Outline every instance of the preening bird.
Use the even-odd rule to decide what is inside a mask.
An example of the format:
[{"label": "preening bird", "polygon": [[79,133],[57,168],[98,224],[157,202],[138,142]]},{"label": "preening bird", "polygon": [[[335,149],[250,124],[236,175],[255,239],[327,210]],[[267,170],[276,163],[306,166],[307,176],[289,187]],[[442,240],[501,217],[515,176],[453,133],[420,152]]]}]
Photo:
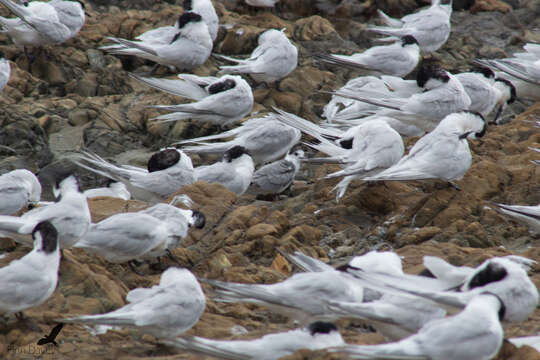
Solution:
[{"label": "preening bird", "polygon": [[414,13],[407,15],[400,19],[395,19],[390,17],[380,10],[378,12],[383,22],[386,26],[368,26],[366,30],[385,35],[389,36],[380,40],[392,41],[400,37],[407,35],[413,36],[418,42],[423,53],[428,53],[436,51],[447,41],[451,29],[450,18],[452,11],[452,0],[432,0],[431,6]]},{"label": "preening bird", "polygon": [[160,338],[174,338],[193,327],[198,321],[204,311],[206,303],[206,298],[195,276],[188,269],[174,268],[168,268],[161,276],[160,284],[149,288],[137,288],[130,291],[126,297],[128,304],[109,313],[97,315],[86,315],[64,319],[58,319],[57,322],[68,323],[76,323],[96,325],[111,325],[134,328]]},{"label": "preening bird", "polygon": [[293,149],[285,157],[285,158],[263,166],[256,171],[253,175],[251,187],[255,193],[264,194],[278,194],[286,190],[292,183],[296,175],[300,168],[302,159],[304,158],[304,151],[300,149]]},{"label": "preening bird", "polygon": [[32,206],[37,204],[41,197],[42,187],[37,177],[31,172],[25,169],[17,169],[0,176],[0,197],[3,201],[0,201],[0,215],[11,215],[30,205]]},{"label": "preening bird", "polygon": [[239,64],[237,65],[220,67],[220,72],[231,74],[250,74],[257,82],[272,82],[280,80],[288,75],[297,67],[298,57],[298,49],[289,40],[282,30],[269,29],[258,36],[258,45],[253,51],[249,58],[242,60],[220,55],[214,55],[221,58]]}]

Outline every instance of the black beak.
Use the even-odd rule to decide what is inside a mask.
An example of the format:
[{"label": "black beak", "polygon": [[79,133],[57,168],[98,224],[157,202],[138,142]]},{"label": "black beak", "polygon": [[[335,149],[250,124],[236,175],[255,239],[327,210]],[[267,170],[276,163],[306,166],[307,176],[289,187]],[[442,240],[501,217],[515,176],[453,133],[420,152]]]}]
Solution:
[{"label": "black beak", "polygon": [[468,136],[468,135],[472,133],[472,131],[468,131],[470,132],[467,132],[463,134],[462,133],[459,137],[460,140],[466,139]]},{"label": "black beak", "polygon": [[204,214],[201,212],[194,210],[192,216],[194,219],[194,224],[195,228],[201,229],[202,228],[205,226],[206,219]]},{"label": "black beak", "polygon": [[85,11],[86,12],[84,12],[86,17],[92,17],[90,14]]}]

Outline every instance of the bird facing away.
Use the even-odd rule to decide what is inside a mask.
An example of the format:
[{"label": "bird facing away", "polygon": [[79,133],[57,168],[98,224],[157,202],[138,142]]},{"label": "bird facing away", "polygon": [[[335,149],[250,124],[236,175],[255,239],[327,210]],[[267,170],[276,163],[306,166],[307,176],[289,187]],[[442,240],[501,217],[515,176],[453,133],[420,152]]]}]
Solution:
[{"label": "bird facing away", "polygon": [[177,80],[150,78],[143,77],[133,74],[129,75],[147,85],[172,94],[195,100],[197,101],[192,103],[175,105],[155,105],[149,107],[171,111],[172,113],[159,116],[154,119],[164,122],[191,119],[198,121],[208,122],[222,126],[228,125],[237,122],[250,113],[254,100],[250,85],[239,76],[226,75],[219,78],[213,77],[200,77],[195,75],[185,74],[177,75],[181,78]]},{"label": "bird facing away", "polygon": [[28,3],[24,6],[16,3],[10,0],[0,0],[0,2],[15,14],[18,18],[10,18],[0,17],[0,25],[16,45],[29,46],[38,46],[51,45],[63,43],[77,34],[84,24],[85,20],[85,13],[81,2],[77,1],[63,0],[53,0],[49,2],[33,1]]},{"label": "bird facing away", "polygon": [[[216,135],[184,140],[177,143],[179,144],[193,143],[197,145],[187,146],[183,146],[182,150],[189,153],[206,154],[221,154],[236,145],[246,148],[253,160],[257,164],[264,164],[278,159],[287,154],[290,150],[301,139],[301,133],[300,131],[277,120],[275,113],[270,113],[262,117],[253,118],[243,122],[240,126]],[[227,138],[234,137],[234,139],[224,142],[208,143],[207,140],[214,140]]]},{"label": "bird facing away", "polygon": [[391,41],[406,35],[412,35],[418,42],[422,53],[428,53],[436,51],[447,41],[451,29],[450,18],[452,11],[452,0],[433,0],[431,6],[412,14],[407,15],[400,19],[395,19],[388,16],[379,9],[378,12],[383,22],[386,26],[368,26],[366,30],[389,36],[380,40],[386,41]]},{"label": "bird facing away", "polygon": [[42,188],[38,178],[30,171],[23,169],[17,169],[0,176],[0,197],[2,200],[0,204],[0,215],[11,215],[30,205],[35,205],[40,201]]},{"label": "bird facing away", "polygon": [[91,217],[86,198],[80,190],[77,179],[73,176],[70,176],[58,182],[53,189],[53,193],[56,197],[57,201],[50,205],[37,207],[19,217],[4,215],[0,216],[0,233],[4,236],[12,238],[16,241],[27,245],[31,243],[30,235],[35,227],[38,223],[47,220],[55,227],[58,234],[58,241],[61,249],[69,248],[85,235],[91,222]]},{"label": "bird facing away", "polygon": [[147,169],[126,165],[117,166],[110,163],[95,154],[83,152],[74,155],[69,159],[79,166],[95,173],[124,184],[135,199],[153,202],[158,202],[172,195],[183,186],[195,182],[195,178],[194,171],[191,159],[183,152],[175,148],[165,148],[154,154],[149,158],[147,165]]},{"label": "bird facing away", "polygon": [[58,234],[54,226],[48,221],[40,221],[32,230],[32,237],[34,241],[34,247],[32,251],[21,258],[13,261],[8,265],[0,269],[0,313],[8,314],[20,312],[26,309],[40,305],[48,299],[52,294],[56,287],[58,279],[58,270],[60,262],[60,256],[58,240]]},{"label": "bird facing away", "polygon": [[64,319],[58,319],[57,322],[68,323],[78,323],[96,325],[109,325],[135,328],[159,338],[173,338],[192,328],[198,321],[204,311],[206,303],[206,298],[195,276],[188,269],[174,268],[168,268],[161,276],[160,284],[149,288],[137,288],[128,292],[126,299],[128,304],[109,313],[97,315],[86,315]]},{"label": "bird facing away", "polygon": [[221,55],[217,56],[226,60],[237,63],[238,65],[220,67],[220,73],[237,74],[249,74],[258,82],[265,82],[269,83],[283,79],[293,71],[297,67],[298,57],[298,50],[289,40],[282,30],[270,29],[260,34],[258,38],[258,45],[253,51],[249,58],[241,60]]},{"label": "bird facing away", "polygon": [[349,66],[372,71],[375,74],[383,74],[403,77],[407,75],[415,69],[420,59],[420,50],[417,39],[410,35],[406,35],[401,38],[401,40],[390,45],[378,46],[372,47],[361,53],[350,55],[330,55],[322,54],[315,56],[323,61],[339,65]]},{"label": "bird facing away", "polygon": [[251,183],[254,171],[254,163],[248,151],[243,146],[235,146],[225,152],[222,160],[211,165],[200,166],[195,169],[195,175],[198,181],[205,181],[209,183],[217,183],[221,184],[239,196],[245,193]]},{"label": "bird facing away", "polygon": [[106,45],[99,48],[113,54],[122,55],[132,55],[153,61],[156,63],[181,70],[190,70],[205,63],[211,53],[213,45],[207,26],[200,15],[194,12],[184,12],[177,21],[178,30],[170,42],[167,42],[170,36],[169,32],[163,35],[165,40],[155,39],[156,32],[151,35],[141,35],[142,40],[133,41],[120,38],[108,37],[108,39],[116,43],[116,45]]}]

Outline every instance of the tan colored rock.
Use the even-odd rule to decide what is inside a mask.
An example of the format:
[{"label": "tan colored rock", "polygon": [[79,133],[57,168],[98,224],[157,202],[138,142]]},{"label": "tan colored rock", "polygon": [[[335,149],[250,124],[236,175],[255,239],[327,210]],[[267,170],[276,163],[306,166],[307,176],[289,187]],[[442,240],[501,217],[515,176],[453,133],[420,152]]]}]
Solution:
[{"label": "tan colored rock", "polygon": [[476,0],[470,10],[472,14],[483,11],[496,11],[500,12],[505,13],[512,11],[512,7],[508,4],[503,1],[499,0]]}]

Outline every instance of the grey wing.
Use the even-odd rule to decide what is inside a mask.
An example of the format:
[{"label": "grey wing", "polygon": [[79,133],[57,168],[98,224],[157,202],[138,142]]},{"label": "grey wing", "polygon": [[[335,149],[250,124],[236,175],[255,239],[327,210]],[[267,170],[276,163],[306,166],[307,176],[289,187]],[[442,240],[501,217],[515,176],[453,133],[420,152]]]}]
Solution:
[{"label": "grey wing", "polygon": [[6,183],[8,182],[0,184],[0,199],[2,199],[0,202],[0,215],[10,215],[16,212],[27,205],[28,201],[29,195],[28,191],[26,187],[16,183]]},{"label": "grey wing", "polygon": [[32,268],[20,260],[16,260],[6,267],[0,269],[0,310],[5,305],[11,304],[21,306],[25,304],[34,304],[40,300],[43,296],[51,287],[51,282],[44,281],[43,277]]},{"label": "grey wing", "polygon": [[292,182],[296,173],[296,169],[293,163],[287,160],[281,160],[264,166],[254,173],[252,182],[264,189],[269,189],[276,188],[280,189],[287,186]]},{"label": "grey wing", "polygon": [[171,43],[171,42],[178,31],[179,30],[172,26],[166,26],[152,29],[136,37],[137,40],[150,43],[157,44],[167,44]]},{"label": "grey wing", "polygon": [[195,173],[197,180],[205,181],[211,183],[219,183],[223,184],[233,181],[235,176],[234,172],[230,171],[229,167],[224,164],[222,162],[207,166],[203,166],[195,168]]}]

